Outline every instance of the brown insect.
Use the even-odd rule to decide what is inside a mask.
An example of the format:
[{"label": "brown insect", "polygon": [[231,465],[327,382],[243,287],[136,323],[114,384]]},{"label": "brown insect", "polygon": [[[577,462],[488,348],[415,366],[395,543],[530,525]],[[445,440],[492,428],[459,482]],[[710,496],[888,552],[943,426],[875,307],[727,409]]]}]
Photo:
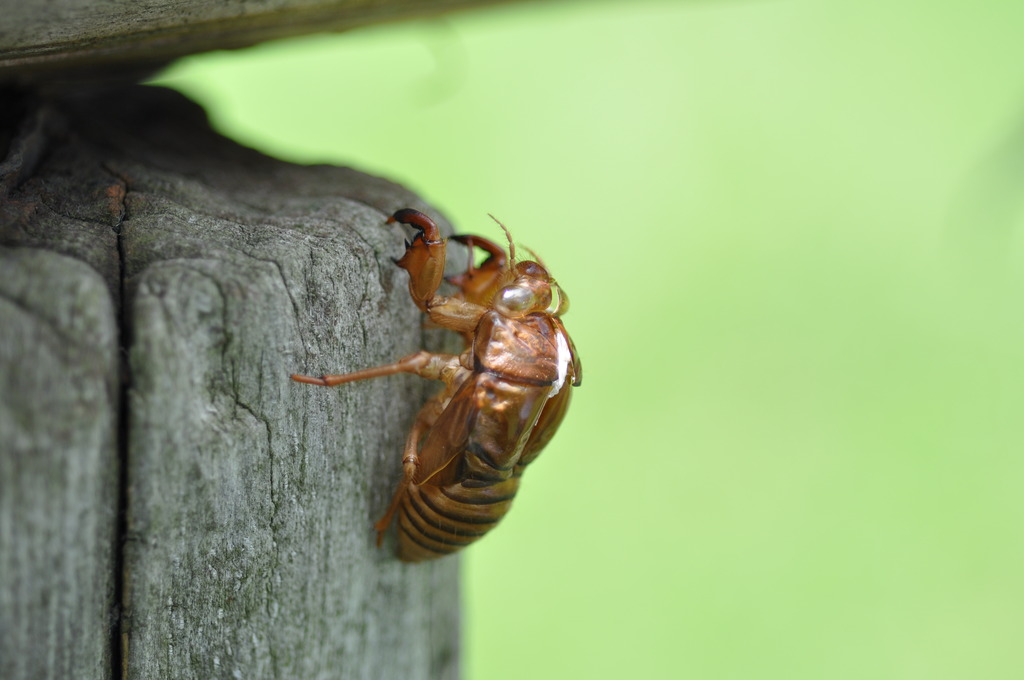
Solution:
[{"label": "brown insect", "polygon": [[515,249],[507,230],[509,251],[480,236],[452,236],[452,240],[487,252],[486,260],[449,279],[458,292],[447,297],[437,294],[445,269],[446,246],[434,221],[419,211],[403,208],[387,220],[416,227],[417,232],[396,264],[408,271],[410,296],[435,324],[461,333],[467,343],[460,356],[420,351],[388,364],[339,375],[310,376],[292,375],[292,380],[326,387],[404,372],[444,382],[444,389],[423,406],[404,444],[403,476],[385,514],[375,525],[378,546],[397,513],[399,559],[411,562],[427,560],[455,552],[486,534],[508,512],[524,468],[538,456],[565,416],[573,386],[581,384],[581,368],[577,353],[559,317],[568,309],[568,298],[540,262],[515,259]]}]

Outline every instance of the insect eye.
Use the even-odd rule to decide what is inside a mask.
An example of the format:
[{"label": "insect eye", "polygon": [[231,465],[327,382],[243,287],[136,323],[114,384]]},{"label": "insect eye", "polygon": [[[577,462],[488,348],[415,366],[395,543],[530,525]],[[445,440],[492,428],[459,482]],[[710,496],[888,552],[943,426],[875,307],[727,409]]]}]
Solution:
[{"label": "insect eye", "polygon": [[499,292],[495,303],[495,309],[506,316],[513,317],[523,316],[529,313],[546,309],[551,304],[551,293],[550,288],[546,283],[528,279],[519,279],[514,283],[504,288]]},{"label": "insect eye", "polygon": [[518,316],[524,313],[531,307],[534,300],[534,296],[529,288],[513,285],[502,289],[499,293],[495,306],[500,312],[509,316]]}]

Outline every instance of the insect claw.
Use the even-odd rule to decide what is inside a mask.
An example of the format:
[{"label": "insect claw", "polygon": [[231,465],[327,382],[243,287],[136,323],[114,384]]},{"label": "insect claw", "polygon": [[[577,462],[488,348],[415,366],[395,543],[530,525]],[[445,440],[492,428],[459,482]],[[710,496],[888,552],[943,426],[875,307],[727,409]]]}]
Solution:
[{"label": "insect claw", "polygon": [[419,211],[412,209],[403,209],[394,213],[387,221],[387,223],[397,222],[411,226],[417,229],[422,235],[423,240],[429,243],[440,242],[440,234],[437,226],[431,218]]},{"label": "insect claw", "polygon": [[409,274],[409,287],[410,295],[417,306],[423,311],[427,311],[427,303],[436,293],[438,287],[442,281],[445,263],[445,242],[441,236],[438,226],[425,213],[412,209],[403,209],[394,213],[386,222],[397,222],[414,227],[418,231],[414,237],[405,240],[406,251],[402,257],[395,261],[398,266],[407,270]]}]

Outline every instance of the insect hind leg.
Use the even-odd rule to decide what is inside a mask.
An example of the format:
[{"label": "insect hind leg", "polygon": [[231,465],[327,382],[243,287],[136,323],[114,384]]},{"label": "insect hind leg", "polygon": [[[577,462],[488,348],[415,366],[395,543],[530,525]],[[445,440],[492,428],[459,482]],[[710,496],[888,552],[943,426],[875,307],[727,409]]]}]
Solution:
[{"label": "insect hind leg", "polygon": [[433,426],[443,409],[442,395],[438,395],[428,401],[420,411],[415,422],[411,428],[405,444],[402,463],[403,467],[403,477],[399,482],[391,501],[384,515],[375,523],[374,528],[377,533],[377,547],[382,546],[384,536],[394,517],[409,486],[413,485],[419,466],[419,450],[420,442],[425,433]]}]

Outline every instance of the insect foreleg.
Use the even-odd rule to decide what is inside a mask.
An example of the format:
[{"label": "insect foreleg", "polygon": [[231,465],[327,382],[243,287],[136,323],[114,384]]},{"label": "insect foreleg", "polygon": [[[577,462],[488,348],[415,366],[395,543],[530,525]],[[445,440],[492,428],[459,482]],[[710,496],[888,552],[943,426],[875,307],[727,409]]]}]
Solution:
[{"label": "insect foreleg", "polygon": [[427,310],[430,320],[438,325],[464,334],[473,332],[486,312],[486,307],[465,301],[454,297],[434,296],[428,303]]},{"label": "insect foreleg", "polygon": [[[405,209],[397,212],[388,219],[388,223],[397,222],[412,226],[419,232],[406,245],[406,253],[395,263],[408,271],[410,295],[417,306],[428,313],[432,321],[443,327],[463,333],[472,332],[487,308],[484,304],[438,295],[437,291],[443,277],[446,259],[446,245],[437,226],[427,215],[412,209]],[[504,263],[504,250],[489,241],[475,237],[460,237],[456,240],[467,241],[484,249],[491,255],[480,271],[485,273],[485,287],[493,287],[491,281]],[[461,279],[460,287],[470,285]]]},{"label": "insect foreleg", "polygon": [[414,209],[404,209],[398,211],[388,219],[387,223],[397,222],[415,227],[418,232],[411,241],[407,241],[405,254],[394,262],[409,273],[409,292],[416,305],[422,310],[426,311],[429,300],[434,297],[443,277],[446,259],[446,247],[437,225],[426,215]]}]

